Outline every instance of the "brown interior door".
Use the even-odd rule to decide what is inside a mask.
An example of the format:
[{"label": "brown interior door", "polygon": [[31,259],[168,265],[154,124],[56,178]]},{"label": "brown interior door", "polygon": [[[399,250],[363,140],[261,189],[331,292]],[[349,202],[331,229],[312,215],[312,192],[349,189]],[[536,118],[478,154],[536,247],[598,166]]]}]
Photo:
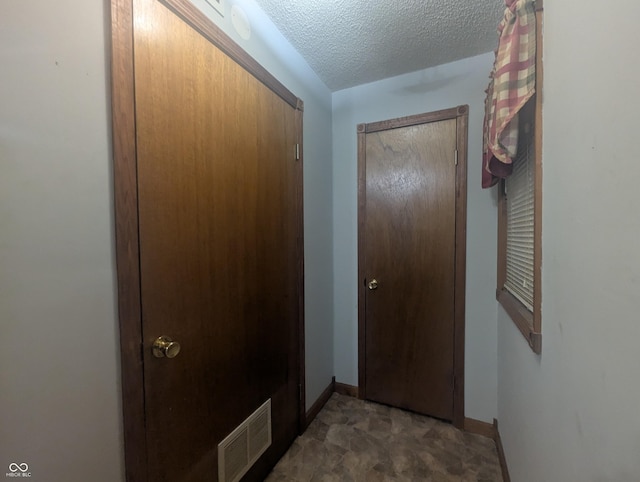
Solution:
[{"label": "brown interior door", "polygon": [[454,390],[454,318],[456,215],[456,118],[366,133],[365,140],[366,177],[364,243],[360,256],[364,256],[365,291],[365,398],[448,420],[453,420]]},{"label": "brown interior door", "polygon": [[[298,134],[295,110],[163,5],[155,0],[134,0],[135,77],[141,290],[148,481],[217,481],[217,444],[266,400],[272,398],[273,445],[245,480],[259,480],[295,438],[298,428],[300,248],[298,239],[300,206],[301,164],[294,159]],[[174,358],[156,358],[150,350],[155,338],[165,335],[181,344],[180,353]]]}]

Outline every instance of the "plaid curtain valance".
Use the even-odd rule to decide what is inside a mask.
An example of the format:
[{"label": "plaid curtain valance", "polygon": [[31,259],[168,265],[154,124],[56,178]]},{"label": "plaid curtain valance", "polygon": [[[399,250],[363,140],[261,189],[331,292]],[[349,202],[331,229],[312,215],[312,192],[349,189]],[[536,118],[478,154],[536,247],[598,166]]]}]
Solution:
[{"label": "plaid curtain valance", "polygon": [[498,179],[508,177],[512,170],[512,162],[516,154],[518,142],[518,112],[535,93],[536,63],[536,22],[534,0],[505,0],[506,9],[504,17],[497,29],[499,38],[493,70],[490,75],[490,82],[486,91],[483,148],[482,188],[487,188],[496,184]]}]

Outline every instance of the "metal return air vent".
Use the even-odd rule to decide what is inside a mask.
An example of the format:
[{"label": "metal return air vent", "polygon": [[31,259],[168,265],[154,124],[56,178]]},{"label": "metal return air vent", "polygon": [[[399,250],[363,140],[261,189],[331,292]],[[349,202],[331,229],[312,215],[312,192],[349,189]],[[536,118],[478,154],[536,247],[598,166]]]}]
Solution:
[{"label": "metal return air vent", "polygon": [[272,441],[271,418],[271,399],[269,399],[244,421],[218,445],[218,460],[219,482],[238,482],[242,477],[268,448]]}]

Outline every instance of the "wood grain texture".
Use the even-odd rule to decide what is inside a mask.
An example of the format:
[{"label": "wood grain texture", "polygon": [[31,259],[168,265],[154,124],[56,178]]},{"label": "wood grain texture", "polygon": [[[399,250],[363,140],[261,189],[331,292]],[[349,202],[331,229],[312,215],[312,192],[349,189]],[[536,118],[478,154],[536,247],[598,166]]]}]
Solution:
[{"label": "wood grain texture", "polygon": [[[127,480],[205,480],[215,475],[218,440],[269,396],[273,402],[273,445],[244,479],[261,480],[294,438],[302,421],[298,393],[303,354],[300,316],[303,312],[302,161],[294,160],[295,144],[301,142],[303,102],[266,88],[267,82],[248,73],[154,0],[112,1],[114,162],[119,303],[121,334],[126,466]],[[184,347],[175,360],[151,358],[148,347],[160,333],[174,336]],[[134,97],[134,69],[138,88]]]},{"label": "wood grain texture", "polygon": [[397,128],[423,124],[456,118],[459,115],[464,115],[469,106],[463,106],[425,113],[376,122],[361,124],[362,128],[362,132],[370,133]]},{"label": "wood grain texture", "polygon": [[366,220],[366,124],[359,124],[357,128],[358,158],[357,162],[358,176],[358,334],[358,376],[359,398],[364,398],[366,393],[366,344],[364,335],[366,330],[366,285],[367,269],[364,255],[366,244],[365,232]]},{"label": "wood grain texture", "polygon": [[154,24],[155,29],[136,28],[136,101],[137,105],[141,280],[145,347],[160,335],[170,335],[182,344],[182,353],[173,360],[154,358],[148,349],[144,351],[148,454],[150,477],[154,480],[204,480],[217,472],[217,444],[269,397],[272,401],[273,441],[271,457],[282,443],[290,443],[298,432],[299,394],[298,380],[299,251],[296,180],[299,164],[293,159],[297,137],[295,111],[248,73],[156,1],[136,0],[136,22]]},{"label": "wood grain texture", "polygon": [[456,144],[457,154],[455,217],[455,273],[454,318],[454,375],[455,379],[454,386],[454,402],[452,423],[460,429],[464,422],[464,414],[465,398],[464,394],[465,336],[466,298],[466,270],[467,208],[467,167],[468,145],[468,105],[458,106],[456,121]]},{"label": "wood grain texture", "polygon": [[189,0],[159,0],[179,16],[191,26],[232,59],[293,107],[302,110],[301,101],[260,64],[249,55],[210,20],[196,7]]},{"label": "wood grain texture", "polygon": [[393,128],[398,128],[418,125],[427,122],[436,122],[451,119],[456,119],[455,145],[458,152],[458,164],[456,170],[455,199],[455,254],[456,264],[455,271],[454,344],[453,369],[454,379],[452,421],[459,429],[464,426],[464,343],[466,264],[466,210],[468,106],[462,105],[455,108],[424,114],[368,124],[357,125],[358,139],[358,257],[358,323],[359,335],[358,339],[359,353],[359,397],[367,398],[366,323],[366,294],[367,264],[364,256],[367,237],[365,228],[367,221],[367,197],[366,182],[367,174],[366,151],[366,140],[368,133]]},{"label": "wood grain texture", "polygon": [[506,289],[502,287],[502,289],[497,290],[497,299],[511,319],[533,349],[532,329],[533,321],[533,314],[518,300]]},{"label": "wood grain texture", "polygon": [[304,236],[303,177],[304,155],[303,123],[304,105],[302,99],[298,99],[295,116],[297,133],[297,142],[299,146],[299,158],[297,162],[295,185],[295,205],[297,206],[296,223],[297,242],[296,246],[297,258],[298,294],[298,332],[299,358],[298,356],[300,393],[298,434],[302,434],[306,428],[306,415],[305,411],[306,403],[306,377],[305,326],[305,308],[304,295],[305,291],[304,276]]},{"label": "wood grain texture", "polygon": [[455,119],[413,125],[368,133],[366,137],[366,217],[364,258],[367,281],[376,278],[380,287],[365,292],[366,398],[375,401],[449,420],[453,419],[455,287],[455,220],[456,180],[455,152],[457,139]]},{"label": "wood grain texture", "polygon": [[140,300],[137,194],[133,48],[133,17],[131,0],[113,0],[111,4],[112,38],[111,64],[112,86],[111,98],[112,102],[113,155],[116,253],[121,363],[121,382],[122,386],[126,476],[128,481],[146,481],[147,477],[143,374],[141,351],[142,342]]}]

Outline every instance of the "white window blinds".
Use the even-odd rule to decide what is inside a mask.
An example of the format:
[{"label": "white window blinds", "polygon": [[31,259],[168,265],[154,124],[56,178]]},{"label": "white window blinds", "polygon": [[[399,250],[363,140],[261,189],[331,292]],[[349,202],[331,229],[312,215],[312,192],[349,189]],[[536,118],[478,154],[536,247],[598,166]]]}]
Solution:
[{"label": "white window blinds", "polygon": [[535,161],[533,136],[525,134],[520,136],[522,141],[514,165],[512,175],[507,178],[505,184],[507,219],[506,279],[505,288],[533,313],[534,274],[534,175]]}]

